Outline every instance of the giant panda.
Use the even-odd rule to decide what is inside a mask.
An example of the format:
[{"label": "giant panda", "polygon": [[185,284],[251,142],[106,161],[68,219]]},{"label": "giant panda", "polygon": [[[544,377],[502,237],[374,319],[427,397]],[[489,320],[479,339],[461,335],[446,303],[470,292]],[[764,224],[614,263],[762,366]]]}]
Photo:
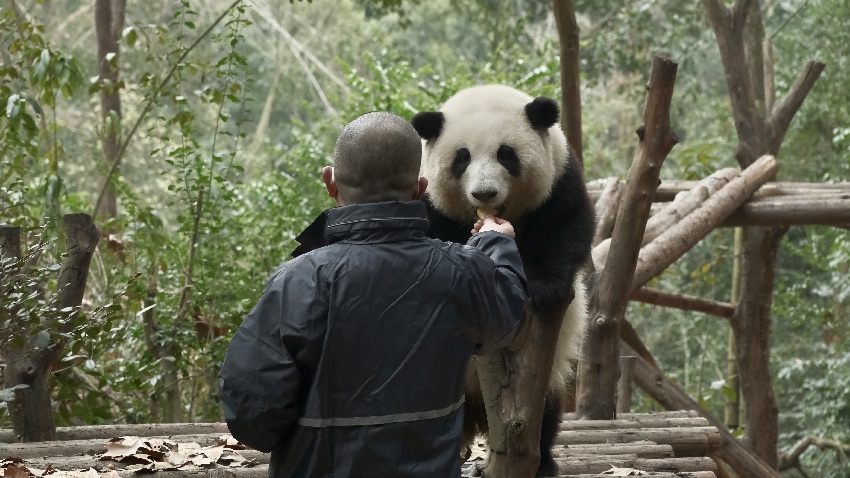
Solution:
[{"label": "giant panda", "polygon": [[[559,108],[556,102],[546,97],[534,98],[509,86],[485,85],[461,90],[446,101],[439,111],[418,112],[410,121],[423,140],[422,173],[430,181],[425,197],[433,237],[463,244],[470,236],[471,225],[478,219],[477,210],[485,210],[512,222],[516,233],[516,240],[528,280],[529,310],[541,320],[553,320],[564,304],[572,299],[561,327],[545,403],[540,445],[541,460],[537,476],[557,476],[557,468],[551,452],[559,427],[566,384],[572,373],[572,361],[577,358],[587,322],[586,291],[582,278],[590,252],[595,223],[594,214],[586,189],[581,168],[558,123]],[[464,433],[464,446],[468,448],[476,434],[487,434],[486,414],[475,367],[471,364],[467,375]]]}]

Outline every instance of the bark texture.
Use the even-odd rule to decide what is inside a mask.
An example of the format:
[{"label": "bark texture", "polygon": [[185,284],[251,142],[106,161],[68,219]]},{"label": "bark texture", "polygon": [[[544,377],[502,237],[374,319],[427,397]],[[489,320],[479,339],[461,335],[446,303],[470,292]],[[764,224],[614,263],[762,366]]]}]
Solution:
[{"label": "bark texture", "polygon": [[[7,364],[4,374],[4,386],[8,388],[19,386],[15,391],[16,399],[8,405],[16,441],[26,442],[55,440],[56,434],[48,380],[54,364],[64,344],[63,340],[50,341],[49,337],[38,334],[26,340],[23,347],[4,350],[4,359]],[[66,240],[66,253],[61,269],[57,286],[57,308],[67,311],[68,316],[76,312],[82,301],[91,260],[99,239],[99,233],[90,216],[83,214],[70,214],[64,216],[64,229]],[[73,324],[72,320],[65,320],[56,332],[67,334],[72,330]],[[56,324],[43,324],[44,328],[48,330]]]},{"label": "bark texture", "polygon": [[573,148],[579,161],[583,161],[582,131],[581,114],[579,28],[577,24],[572,0],[553,0],[554,15],[559,38],[560,52],[560,70],[562,99],[561,104],[561,125],[566,134],[569,143]]},{"label": "bark texture", "polygon": [[[553,332],[566,312],[568,303],[558,314],[546,320],[540,320],[532,315],[528,317],[524,341],[535,346],[524,346],[515,352],[507,349],[477,360],[479,377],[490,376],[505,377],[507,381],[492,380],[481,380],[483,394],[486,401],[491,451],[489,463],[484,471],[483,477],[505,477],[526,478],[534,476],[540,461],[540,437],[546,391],[557,342],[557,334]],[[487,385],[498,386],[500,390],[483,390]],[[496,397],[495,401],[487,397]]]},{"label": "bark texture", "polygon": [[[101,114],[103,128],[102,133],[102,153],[108,167],[117,160],[121,144],[121,121],[122,115],[119,91],[119,40],[124,24],[126,0],[96,0],[95,7],[95,26],[97,41],[98,72],[102,83],[100,92]],[[110,185],[107,191],[98,214],[107,217],[115,217],[117,213],[117,201],[114,188]]]},{"label": "bark texture", "polygon": [[[728,87],[735,125],[739,141],[736,151],[736,158],[742,167],[748,167],[762,154],[777,154],[793,117],[825,67],[824,63],[808,62],[786,95],[774,104],[772,86],[773,64],[764,60],[763,51],[770,51],[770,46],[763,43],[764,33],[758,2],[753,0],[736,0],[729,6],[722,0],[703,0],[704,8],[716,38]],[[772,295],[776,253],[787,227],[746,227],[743,232],[741,267],[741,294],[738,310],[731,320],[736,344],[739,372],[746,412],[745,441],[771,467],[777,467],[778,413],[770,373],[769,349]]]},{"label": "bark texture", "polygon": [[654,191],[658,184],[661,164],[677,141],[670,127],[669,111],[678,65],[670,59],[654,57],[649,80],[647,104],[644,114],[644,125],[638,128],[639,143],[620,204],[613,233],[609,260],[602,271],[590,297],[590,322],[584,357],[579,363],[577,375],[578,386],[576,414],[581,418],[610,419],[616,416],[615,400],[619,369],[619,339],[623,317],[627,303],[640,245],[634,238],[642,237],[648,217]]}]

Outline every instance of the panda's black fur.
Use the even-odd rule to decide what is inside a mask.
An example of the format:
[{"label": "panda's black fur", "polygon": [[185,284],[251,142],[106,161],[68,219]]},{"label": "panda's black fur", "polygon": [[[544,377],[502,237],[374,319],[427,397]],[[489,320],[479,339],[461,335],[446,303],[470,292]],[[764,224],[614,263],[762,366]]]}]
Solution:
[{"label": "panda's black fur", "polygon": [[[508,217],[516,230],[516,240],[528,280],[529,310],[541,320],[554,320],[567,303],[573,300],[575,279],[589,259],[595,223],[594,212],[586,190],[582,169],[568,145],[565,149],[566,165],[558,178],[549,178],[553,181],[550,193],[543,202],[515,217]],[[557,468],[551,453],[562,415],[562,399],[566,383],[559,387],[551,385],[546,397],[540,444],[541,461],[537,476],[557,476]],[[448,241],[463,243],[470,238],[471,221],[448,216],[435,205],[433,196],[426,193],[425,200],[428,210],[432,236]],[[542,136],[555,126],[555,134],[564,134],[557,125],[558,105],[549,98],[539,97],[525,104],[524,113],[530,126]],[[467,394],[464,444],[468,446],[475,433],[487,433],[486,415],[479,395]],[[442,112],[422,112],[413,117],[412,123],[426,143],[436,141],[445,131],[448,122]],[[520,158],[516,174],[522,175],[527,165]],[[499,159],[513,177],[513,172]],[[494,95],[502,90],[494,89]],[[577,350],[571,354],[577,356]]]}]

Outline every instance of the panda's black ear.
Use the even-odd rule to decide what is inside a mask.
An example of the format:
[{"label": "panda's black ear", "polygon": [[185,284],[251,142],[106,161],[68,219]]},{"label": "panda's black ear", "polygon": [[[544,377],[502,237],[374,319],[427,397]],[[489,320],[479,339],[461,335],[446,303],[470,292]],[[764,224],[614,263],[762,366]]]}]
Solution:
[{"label": "panda's black ear", "polygon": [[550,98],[541,96],[536,98],[525,106],[525,111],[531,125],[534,129],[541,130],[547,129],[557,123],[559,114],[559,108],[557,103]]},{"label": "panda's black ear", "polygon": [[422,139],[431,140],[436,138],[441,134],[445,120],[444,114],[441,112],[427,112],[420,112],[413,116],[411,120],[412,125]]}]

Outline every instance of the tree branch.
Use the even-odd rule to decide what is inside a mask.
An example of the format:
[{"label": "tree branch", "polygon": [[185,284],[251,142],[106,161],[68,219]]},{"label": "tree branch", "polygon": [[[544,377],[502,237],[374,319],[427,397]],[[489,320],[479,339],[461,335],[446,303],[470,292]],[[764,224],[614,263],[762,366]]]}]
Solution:
[{"label": "tree branch", "polygon": [[736,158],[742,167],[746,167],[767,150],[760,144],[764,139],[764,119],[759,117],[751,80],[750,68],[747,62],[744,43],[743,28],[751,0],[737,0],[730,10],[722,0],[703,0],[708,19],[715,33],[727,83],[739,142]]},{"label": "tree branch", "polygon": [[824,69],[825,63],[809,61],[800,73],[791,89],[772,111],[767,122],[768,142],[772,149],[773,154],[777,153],[786,133],[791,121]]},{"label": "tree branch", "polygon": [[731,304],[722,302],[704,299],[682,294],[674,294],[657,289],[647,287],[643,287],[634,291],[630,299],[645,303],[689,311],[695,311],[726,318],[730,318],[734,314],[735,306]]},{"label": "tree branch", "polygon": [[850,454],[850,444],[846,444],[839,441],[809,435],[800,440],[788,450],[780,455],[779,465],[779,469],[783,470],[799,466],[799,458],[809,447],[814,446],[821,448],[835,449],[842,461],[845,459],[847,454]]}]

